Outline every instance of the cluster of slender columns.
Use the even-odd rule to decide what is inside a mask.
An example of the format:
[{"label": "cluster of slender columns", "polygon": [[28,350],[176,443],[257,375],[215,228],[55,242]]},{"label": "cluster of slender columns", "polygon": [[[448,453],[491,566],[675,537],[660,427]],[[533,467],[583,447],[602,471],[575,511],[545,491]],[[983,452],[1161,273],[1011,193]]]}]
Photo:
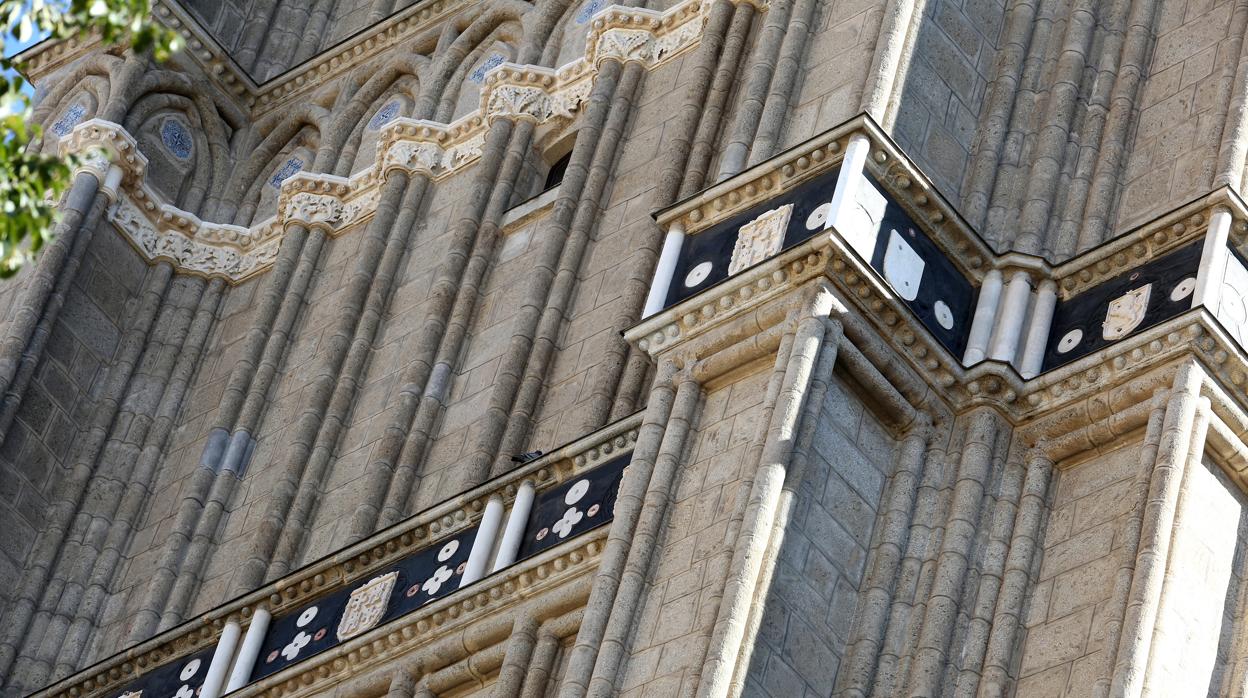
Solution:
[{"label": "cluster of slender columns", "polygon": [[[264,425],[334,242],[329,226],[291,223],[270,270],[256,283],[247,322],[197,463],[180,487],[150,572],[129,600],[124,638],[97,637],[198,372],[220,331],[219,314],[233,291],[223,281],[181,274],[166,260],[149,266],[54,490],[47,516],[9,599],[0,636],[0,687],[32,689],[192,618],[231,516],[251,519],[227,596],[243,595],[305,564],[313,527],[372,360],[439,186],[429,174],[386,170],[375,209],[363,228],[318,350],[301,377],[303,399],[269,462],[272,492],[244,511],[238,507]],[[750,447],[751,472],[712,570],[724,578],[701,643],[697,694],[722,697],[742,691],[773,575],[810,455],[820,405],[836,370],[848,373],[883,405],[899,445],[882,500],[835,691],[847,696],[1008,694],[1017,676],[1025,604],[1036,580],[1054,465],[1070,454],[1063,431],[1016,427],[999,411],[983,404],[955,414],[828,288],[819,289],[795,312],[734,351],[771,359],[765,422]],[[1064,259],[1108,239],[1161,1],[1073,2],[1065,22],[1038,21],[1035,1],[1010,1],[961,198],[961,212],[1005,255],[982,279],[963,363],[1010,363],[1026,380],[1039,376],[1058,293],[1033,256]],[[581,592],[585,609],[523,615],[495,628],[472,659],[405,665],[358,683],[397,696],[433,695],[467,676],[493,671],[504,695],[543,695],[566,643],[558,692],[563,697],[615,694],[634,648],[636,626],[708,381],[727,374],[734,359],[673,355],[657,362],[615,333],[600,344],[576,420],[583,434],[642,409],[643,423],[600,565]],[[138,56],[111,62],[109,96],[94,116],[138,128],[166,108],[218,113],[200,142],[214,157],[181,195],[186,209],[221,222],[250,225],[259,214],[263,174],[297,142],[312,145],[311,172],[351,175],[371,110],[402,81],[413,99],[407,117],[451,123],[462,86],[493,40],[512,41],[518,63],[555,67],[562,33],[581,6],[568,0],[540,0],[533,4],[499,2],[429,33],[384,68],[343,79],[339,92],[292,108],[298,118],[253,123]],[[421,485],[505,240],[505,216],[527,192],[543,142],[542,126],[524,118],[489,123],[478,163],[455,179],[460,191],[411,344],[345,528],[350,544],[414,514],[433,495]],[[445,491],[462,491],[505,473],[531,442],[625,148],[648,85],[643,63],[606,58],[574,121],[574,147],[549,212],[532,231],[532,255],[488,396]],[[775,0],[768,5],[711,0],[696,48],[681,58],[681,92],[662,131],[661,157],[641,210],[661,210],[780,152],[800,93],[808,44],[825,1]],[[1109,651],[1094,688],[1098,696],[1137,692],[1144,681],[1179,485],[1211,423],[1195,367],[1184,367],[1172,384],[1152,387],[1123,418],[1144,431],[1144,461],[1157,464],[1135,483],[1138,513],[1130,520],[1105,626]],[[0,443],[8,437],[93,241],[105,233],[122,171],[79,172],[63,202],[55,238],[24,282],[21,299],[0,340]],[[336,10],[336,0],[256,3],[234,58],[264,75],[317,54]],[[869,17],[879,27],[858,107],[887,128],[894,123],[927,3],[890,0]],[[647,219],[612,278],[622,289],[610,326],[621,331],[660,311],[687,231],[678,225],[663,231]],[[1235,187],[1243,183],[1248,113],[1241,40],[1215,59],[1223,121],[1215,181]],[[204,698],[241,686],[269,617],[261,610],[246,626],[227,624]],[[513,548],[516,529],[492,500],[481,521]],[[1230,213],[1211,223],[1206,256],[1226,253]],[[474,550],[464,583],[500,568]],[[1220,279],[1203,267],[1195,298],[1212,297]],[[367,16],[378,22],[403,3],[374,0]],[[1248,24],[1248,2],[1234,4],[1231,27]],[[865,140],[843,162],[862,168]]]},{"label": "cluster of slender columns", "polygon": [[[80,506],[82,495],[107,474],[116,478],[114,440],[129,423],[126,384],[147,374],[140,361],[160,361],[159,376],[170,383],[158,404],[138,408],[156,428],[129,449],[138,449],[114,518],[83,541],[97,546],[101,561],[87,577],[66,562],[28,568],[0,661],[24,663],[22,683],[32,686],[77,667],[145,504],[164,446],[226,290],[220,281],[184,281],[164,263],[154,266],[123,346],[135,356],[119,355],[89,439],[82,440],[56,513],[31,558],[68,561],[93,518]],[[326,229],[291,225],[271,271],[262,281],[239,359],[232,367],[208,443],[173,512],[173,524],[127,629],[131,643],[178,624],[190,612],[222,526],[256,447],[256,434],[299,322],[313,277],[329,243]],[[577,126],[576,146],[550,217],[538,230],[540,258],[461,483],[469,487],[508,468],[506,454],[520,450],[528,439],[582,265],[645,74],[643,66],[610,62],[603,66]],[[288,571],[301,560],[307,529],[394,286],[432,183],[426,176],[389,172],[319,364],[281,464],[282,473],[233,588],[239,594]],[[405,373],[398,410],[373,461],[368,464],[366,498],[357,509],[350,533],[357,539],[410,513],[424,460],[498,243],[501,223],[532,150],[534,126],[500,120],[490,130],[462,216],[452,230],[452,248],[439,267],[423,333]],[[690,81],[653,204],[661,207],[704,185],[719,135],[731,129],[743,145],[756,130],[769,143],[737,148],[719,167],[725,176],[766,155],[779,142],[775,124],[762,117],[788,105],[814,3],[782,4],[770,15],[720,0],[693,60],[700,79]],[[3,364],[13,377],[4,398],[11,419],[85,249],[117,182],[100,183],[92,174],[81,174],[67,199],[63,230],[27,291],[37,296],[10,331]],[[412,116],[448,121],[465,60],[479,53],[478,44],[512,15],[490,11],[455,35],[442,34],[432,60],[415,64],[420,88]],[[650,374],[648,360],[615,339],[595,377],[596,392],[583,424],[588,431],[632,411]],[[387,86],[371,79],[343,96],[334,119],[345,126],[321,137],[345,147],[319,149],[312,171],[343,171],[356,152],[343,136]],[[555,1],[533,8],[540,22],[528,28],[517,59],[523,63],[550,63],[558,48],[546,42],[556,22],[576,8]],[[642,307],[659,240],[657,230],[627,264],[628,290],[618,320],[621,328],[636,320]],[[205,211],[243,222],[255,212],[256,189],[239,181],[203,195]],[[727,100],[759,18],[766,18],[765,37],[755,43],[745,109],[730,120]],[[102,117],[120,121],[142,94],[118,84]],[[264,126],[271,131],[246,138],[267,155],[298,129]],[[245,35],[239,60],[274,60],[247,48],[260,42]],[[170,340],[186,348],[175,361],[157,354]],[[86,593],[81,610],[69,604],[63,585]],[[327,3],[316,4],[306,21],[323,23]],[[144,63],[133,58],[127,76],[138,78]]]}]

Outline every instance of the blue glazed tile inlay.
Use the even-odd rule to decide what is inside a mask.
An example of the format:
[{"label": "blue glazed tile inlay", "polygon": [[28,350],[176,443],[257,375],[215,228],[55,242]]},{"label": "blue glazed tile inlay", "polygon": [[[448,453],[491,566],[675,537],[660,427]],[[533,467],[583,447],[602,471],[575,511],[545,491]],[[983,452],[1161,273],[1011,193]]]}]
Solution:
[{"label": "blue glazed tile inlay", "polygon": [[393,100],[379,109],[370,121],[367,127],[371,130],[378,130],[391,121],[397,116],[400,109],[400,104],[397,100]]},{"label": "blue glazed tile inlay", "polygon": [[161,139],[170,152],[180,159],[186,159],[190,157],[193,147],[193,142],[190,134],[184,125],[175,119],[166,119],[161,128]]},{"label": "blue glazed tile inlay", "polygon": [[292,157],[286,161],[284,165],[275,172],[269,180],[269,184],[275,188],[280,188],[282,183],[288,178],[303,169],[304,163],[299,157]]},{"label": "blue glazed tile inlay", "polygon": [[606,6],[606,0],[590,0],[582,9],[575,19],[577,24],[585,24],[600,10]]},{"label": "blue glazed tile inlay", "polygon": [[73,104],[52,127],[52,131],[57,135],[62,137],[70,133],[75,126],[79,124],[87,109],[81,104]]},{"label": "blue glazed tile inlay", "polygon": [[470,75],[469,80],[475,83],[479,84],[483,83],[486,73],[505,62],[507,59],[502,53],[493,54],[475,70]]}]

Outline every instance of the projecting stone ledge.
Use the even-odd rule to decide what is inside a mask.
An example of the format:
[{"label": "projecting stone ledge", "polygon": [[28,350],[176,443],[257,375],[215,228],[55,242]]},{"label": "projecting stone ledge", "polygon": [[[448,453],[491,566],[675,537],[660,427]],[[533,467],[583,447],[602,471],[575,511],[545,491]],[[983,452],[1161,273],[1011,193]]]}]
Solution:
[{"label": "projecting stone ledge", "polygon": [[[282,696],[344,681],[367,681],[371,670],[402,659],[418,649],[424,659],[460,648],[505,639],[510,631],[509,614],[521,612],[573,634],[584,607],[614,511],[615,496],[638,437],[639,414],[580,439],[253,592],[202,615],[40,691],[35,696],[188,695],[210,698],[240,689],[244,695]],[[432,688],[463,678],[449,669],[428,679]],[[479,666],[493,671],[502,657],[490,655]]]},{"label": "projecting stone ledge", "polygon": [[1133,355],[1152,346],[1153,329],[1183,327],[1182,336],[1216,337],[1226,354],[1240,356],[1248,336],[1248,209],[1229,187],[1216,190],[1061,265],[1018,253],[996,255],[954,212],[912,162],[864,115],[656,214],[657,221],[669,231],[647,305],[647,317],[625,333],[629,340],[656,359],[692,364],[734,342],[749,340],[779,321],[797,290],[826,279],[847,309],[845,323],[864,324],[953,407],[992,400],[1017,417],[1041,409],[1054,388],[1084,370],[1105,376]]}]

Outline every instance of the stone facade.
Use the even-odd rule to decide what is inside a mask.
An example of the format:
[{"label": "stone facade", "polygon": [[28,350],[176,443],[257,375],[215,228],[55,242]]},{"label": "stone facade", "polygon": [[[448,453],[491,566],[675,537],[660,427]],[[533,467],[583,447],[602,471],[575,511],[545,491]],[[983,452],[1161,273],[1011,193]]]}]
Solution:
[{"label": "stone facade", "polygon": [[696,0],[648,3],[486,0],[160,0],[153,16],[186,36],[188,48],[164,66],[88,38],[34,47],[19,58],[36,88],[42,151],[81,155],[52,244],[0,293],[0,694],[115,698],[124,695],[561,696],[1238,696],[1248,691],[1248,396],[1248,209],[1239,195],[1248,161],[1248,4],[1191,0],[1043,3],[1026,0]]}]

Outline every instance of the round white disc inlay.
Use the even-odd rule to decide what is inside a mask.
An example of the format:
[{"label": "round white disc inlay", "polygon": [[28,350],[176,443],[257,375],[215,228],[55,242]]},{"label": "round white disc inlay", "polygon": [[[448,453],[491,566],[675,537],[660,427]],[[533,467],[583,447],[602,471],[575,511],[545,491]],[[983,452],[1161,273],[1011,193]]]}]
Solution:
[{"label": "round white disc inlay", "polygon": [[451,540],[442,547],[438,554],[437,558],[439,562],[443,562],[450,558],[457,550],[459,546],[459,540]]},{"label": "round white disc inlay", "polygon": [[692,288],[702,283],[709,275],[712,269],[712,262],[706,261],[695,266],[690,270],[685,278],[684,283],[687,288]]},{"label": "round white disc inlay", "polygon": [[318,610],[316,606],[311,606],[303,611],[298,618],[296,622],[297,627],[303,627],[309,624],[316,617]]},{"label": "round white disc inlay", "polygon": [[817,207],[808,217],[806,221],[806,229],[812,231],[824,229],[831,211],[831,203],[827,202]]},{"label": "round white disc inlay", "polygon": [[1079,344],[1083,337],[1083,331],[1077,328],[1071,330],[1062,337],[1058,344],[1057,351],[1063,354],[1069,352]]},{"label": "round white disc inlay", "polygon": [[1192,276],[1179,282],[1171,291],[1170,296],[1170,301],[1178,301],[1188,297],[1193,293],[1196,283],[1196,279]]},{"label": "round white disc inlay", "polygon": [[954,324],[954,320],[952,312],[948,305],[942,300],[938,300],[934,305],[934,311],[936,319],[940,326],[947,330],[952,329]]},{"label": "round white disc inlay", "polygon": [[588,480],[583,479],[574,484],[565,495],[565,503],[569,505],[574,504],[582,498],[588,491],[590,484]]},{"label": "round white disc inlay", "polygon": [[197,672],[201,664],[201,659],[194,659],[186,664],[180,674],[181,681],[189,681]]}]

